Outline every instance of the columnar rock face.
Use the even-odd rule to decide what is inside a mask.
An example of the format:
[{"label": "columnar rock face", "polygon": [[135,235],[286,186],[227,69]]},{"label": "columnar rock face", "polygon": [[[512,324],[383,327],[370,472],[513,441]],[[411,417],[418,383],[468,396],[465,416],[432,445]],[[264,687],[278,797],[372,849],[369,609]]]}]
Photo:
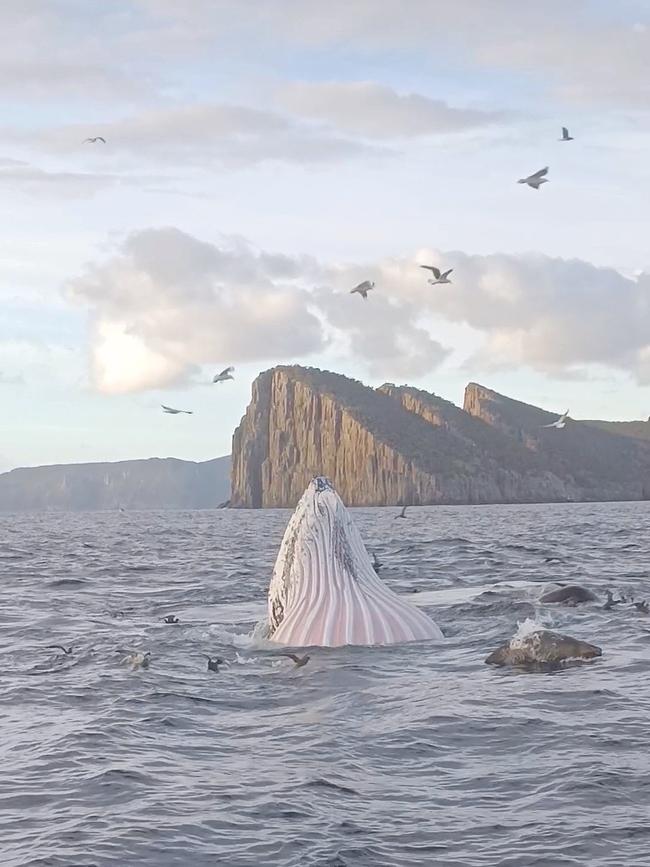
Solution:
[{"label": "columnar rock face", "polygon": [[570,422],[562,432],[541,427],[556,417],[543,410],[511,400],[474,383],[467,387],[464,410],[428,392],[387,384],[375,390],[340,375],[302,367],[277,367],[260,375],[254,384],[252,401],[233,438],[231,505],[242,507],[294,507],[312,476],[322,474],[330,477],[348,505],[367,505],[560,501],[583,499],[642,499],[650,493],[650,447],[579,422]]}]

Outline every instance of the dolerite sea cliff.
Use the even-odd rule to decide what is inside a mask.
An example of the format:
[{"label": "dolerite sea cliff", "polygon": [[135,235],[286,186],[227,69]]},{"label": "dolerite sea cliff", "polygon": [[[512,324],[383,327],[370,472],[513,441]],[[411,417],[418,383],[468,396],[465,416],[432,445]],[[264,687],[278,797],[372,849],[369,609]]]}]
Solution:
[{"label": "dolerite sea cliff", "polygon": [[264,372],[254,381],[251,402],[233,437],[231,505],[240,508],[294,507],[313,475],[327,474],[348,505],[447,504],[584,500],[637,500],[650,498],[650,442],[646,439],[601,428],[601,422],[569,422],[564,430],[542,428],[558,416],[539,408],[515,401],[474,383],[467,385],[463,409],[435,395],[412,387],[387,384],[375,389],[335,373],[296,366],[280,366]]}]

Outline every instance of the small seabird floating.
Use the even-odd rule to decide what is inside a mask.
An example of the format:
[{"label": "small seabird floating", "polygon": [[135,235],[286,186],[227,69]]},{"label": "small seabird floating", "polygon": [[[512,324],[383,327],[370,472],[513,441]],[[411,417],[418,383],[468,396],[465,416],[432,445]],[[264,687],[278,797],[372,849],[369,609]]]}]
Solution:
[{"label": "small seabird floating", "polygon": [[64,655],[72,655],[72,647],[65,647],[61,645],[56,644],[54,645],[48,645],[47,648],[50,649],[60,650]]},{"label": "small seabird floating", "polygon": [[220,657],[215,658],[207,657],[207,670],[218,673],[219,671],[219,665],[224,664],[224,660]]},{"label": "small seabird floating", "polygon": [[165,405],[161,405],[163,412],[169,414],[193,414],[193,411],[188,411],[180,409],[173,408]]},{"label": "small seabird floating", "polygon": [[534,189],[539,189],[541,184],[548,182],[548,179],[545,177],[549,171],[549,167],[546,167],[524,178],[519,179],[516,183],[525,184]]},{"label": "small seabird floating", "polygon": [[213,383],[223,382],[229,380],[234,380],[232,374],[234,371],[234,366],[229,366],[213,377]]},{"label": "small seabird floating", "polygon": [[567,418],[569,414],[569,410],[568,410],[563,414],[554,422],[541,426],[544,428],[553,428],[562,429],[565,427]]},{"label": "small seabird floating", "polygon": [[428,281],[431,285],[444,284],[450,284],[452,281],[448,279],[449,274],[453,271],[453,267],[443,272],[442,273],[438,267],[427,265],[420,265],[421,268],[431,271],[435,279],[429,279]]},{"label": "small seabird floating", "polygon": [[295,663],[296,668],[302,667],[307,664],[310,659],[310,655],[306,655],[302,657],[292,653],[284,653],[280,655],[288,657]]},{"label": "small seabird floating", "polygon": [[573,140],[575,139],[571,136],[569,134],[568,128],[564,127],[562,127],[562,137],[558,140],[564,142]]},{"label": "small seabird floating", "polygon": [[350,289],[350,294],[359,294],[362,298],[367,299],[369,290],[370,291],[375,288],[375,284],[373,281],[365,280],[359,284],[351,290]]},{"label": "small seabird floating", "polygon": [[172,614],[171,614],[169,615],[168,615],[163,618],[163,622],[166,624],[177,624],[180,622],[179,618]]}]

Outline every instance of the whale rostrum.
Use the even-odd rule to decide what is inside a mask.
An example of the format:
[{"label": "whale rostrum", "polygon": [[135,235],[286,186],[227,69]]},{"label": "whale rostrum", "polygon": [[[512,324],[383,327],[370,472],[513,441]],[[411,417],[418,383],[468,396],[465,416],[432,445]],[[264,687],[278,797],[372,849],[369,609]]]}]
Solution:
[{"label": "whale rostrum", "polygon": [[329,479],[318,477],[311,481],[296,508],[285,531],[271,579],[268,596],[268,636],[271,641],[288,646],[381,645],[429,639],[441,639],[443,634],[436,623],[423,612],[400,598],[379,579],[357,528]]}]

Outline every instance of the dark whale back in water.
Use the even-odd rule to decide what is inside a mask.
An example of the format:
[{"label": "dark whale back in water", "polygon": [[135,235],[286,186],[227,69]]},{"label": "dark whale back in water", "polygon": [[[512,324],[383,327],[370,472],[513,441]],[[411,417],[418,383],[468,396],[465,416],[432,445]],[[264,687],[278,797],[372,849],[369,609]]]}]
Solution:
[{"label": "dark whale back in water", "polygon": [[485,660],[486,664],[502,665],[558,664],[569,659],[591,659],[602,655],[602,650],[598,646],[567,636],[547,630],[536,630],[525,636],[514,638],[491,653]]},{"label": "dark whale back in water", "polygon": [[578,604],[591,601],[598,601],[598,597],[594,593],[587,589],[576,585],[571,585],[558,588],[560,589],[550,591],[541,597],[540,602],[545,603],[555,603]]}]

